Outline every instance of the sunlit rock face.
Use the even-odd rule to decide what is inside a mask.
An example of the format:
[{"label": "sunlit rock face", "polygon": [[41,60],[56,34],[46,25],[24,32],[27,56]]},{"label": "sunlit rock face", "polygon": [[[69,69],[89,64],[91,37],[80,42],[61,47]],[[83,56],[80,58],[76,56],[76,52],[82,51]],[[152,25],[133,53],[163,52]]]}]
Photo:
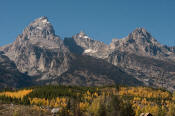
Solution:
[{"label": "sunlit rock face", "polygon": [[68,43],[69,43],[68,45],[69,47],[70,43],[73,43],[75,44],[73,48],[76,46],[80,47],[82,52],[81,54],[85,54],[93,56],[98,58],[102,58],[104,59],[108,57],[111,53],[117,50],[118,51],[132,53],[136,54],[140,56],[145,56],[160,59],[165,60],[170,59],[175,61],[175,52],[174,47],[169,47],[161,44],[154,39],[150,33],[145,30],[147,29],[141,28],[137,28],[127,36],[121,39],[113,39],[111,43],[108,45],[100,41],[94,40],[88,36],[88,35],[83,32],[81,32],[75,35],[71,38],[66,38],[64,41]]},{"label": "sunlit rock face", "polygon": [[[164,86],[169,87],[167,88],[173,90],[174,88],[175,81],[173,81],[175,77],[174,75],[175,73],[175,52],[174,47],[169,47],[161,44],[155,39],[152,36],[146,29],[142,28],[137,28],[127,36],[121,39],[113,39],[111,43],[109,45],[105,44],[102,42],[94,40],[88,36],[88,35],[83,32],[81,32],[75,35],[71,38],[66,38],[64,41],[67,46],[71,45],[71,50],[75,48],[77,48],[77,49],[73,51],[82,51],[78,53],[82,54],[89,55],[94,57],[103,59],[116,66],[119,67],[129,74],[134,76],[137,79],[150,86],[156,86],[161,87],[163,82],[164,84],[165,82]],[[164,83],[162,78],[166,79],[166,83],[164,80]],[[70,44],[70,43],[74,43],[75,44]]]},{"label": "sunlit rock face", "polygon": [[173,47],[169,47],[161,44],[154,39],[149,32],[145,31],[147,30],[143,28],[136,28],[133,32],[128,35],[128,36],[121,39],[113,39],[111,45],[110,43],[110,48],[112,52],[109,54],[107,60],[111,63],[122,68],[124,70],[129,74],[133,75],[135,77],[139,80],[150,86],[156,86],[160,87],[162,86],[170,90],[174,90],[175,80],[174,82],[175,76],[175,55]]},{"label": "sunlit rock face", "polygon": [[23,33],[19,35],[15,41],[11,44],[5,46],[1,48],[10,59],[15,62],[16,65],[19,70],[28,74],[28,75],[40,77],[38,80],[45,80],[55,78],[62,74],[63,73],[68,70],[69,66],[68,63],[70,54],[68,49],[64,46],[63,42],[60,38],[60,37],[55,35],[55,32],[53,27],[46,17],[41,17],[35,20],[24,29]]},{"label": "sunlit rock face", "polygon": [[174,55],[174,53],[169,47],[162,45],[153,38],[149,32],[148,32],[143,28],[136,28],[135,30],[126,37],[121,39],[114,39],[111,44],[111,48],[115,50],[115,49],[120,51],[132,53],[142,56],[146,56],[161,59],[166,59],[168,58],[173,59]]}]

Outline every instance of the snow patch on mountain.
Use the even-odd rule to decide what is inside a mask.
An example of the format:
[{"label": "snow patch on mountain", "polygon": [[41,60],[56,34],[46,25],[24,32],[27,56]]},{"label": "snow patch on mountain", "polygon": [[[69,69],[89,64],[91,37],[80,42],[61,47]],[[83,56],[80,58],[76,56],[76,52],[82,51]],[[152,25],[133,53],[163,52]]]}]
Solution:
[{"label": "snow patch on mountain", "polygon": [[88,49],[87,49],[83,51],[85,52],[83,53],[93,53],[98,52],[96,50]]}]

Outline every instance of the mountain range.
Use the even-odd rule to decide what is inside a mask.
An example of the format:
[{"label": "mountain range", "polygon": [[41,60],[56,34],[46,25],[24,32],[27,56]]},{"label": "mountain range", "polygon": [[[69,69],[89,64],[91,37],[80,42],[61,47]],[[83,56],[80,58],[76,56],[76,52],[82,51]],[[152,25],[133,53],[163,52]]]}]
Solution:
[{"label": "mountain range", "polygon": [[109,45],[91,38],[83,32],[77,33],[76,35],[62,39],[56,34],[52,25],[49,21],[47,17],[43,16],[36,19],[28,25],[20,35],[16,39],[13,43],[0,47],[0,88],[5,88],[9,87],[16,88],[35,85],[56,84],[70,85],[91,86],[114,85],[114,84],[125,85],[161,87],[171,90],[175,90],[175,48],[160,44],[145,28],[137,28],[126,37],[119,39],[112,39],[112,41]]}]

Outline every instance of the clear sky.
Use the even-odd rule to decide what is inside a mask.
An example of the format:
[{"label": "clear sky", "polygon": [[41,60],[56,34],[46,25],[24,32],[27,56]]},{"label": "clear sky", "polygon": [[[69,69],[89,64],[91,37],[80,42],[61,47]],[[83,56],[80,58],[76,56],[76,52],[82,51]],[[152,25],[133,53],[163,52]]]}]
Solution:
[{"label": "clear sky", "polygon": [[131,32],[137,27],[143,27],[147,29],[147,31],[151,33],[160,43],[172,46],[175,46],[175,0],[1,0],[0,3],[0,46],[13,42],[16,38],[18,34],[22,33],[23,29],[32,21],[37,18],[41,16],[48,16],[49,20],[53,25],[55,29],[56,34],[62,37],[69,37],[83,30],[85,32],[91,37],[96,40],[100,40],[106,43],[110,43],[113,38],[121,38],[127,36]]}]

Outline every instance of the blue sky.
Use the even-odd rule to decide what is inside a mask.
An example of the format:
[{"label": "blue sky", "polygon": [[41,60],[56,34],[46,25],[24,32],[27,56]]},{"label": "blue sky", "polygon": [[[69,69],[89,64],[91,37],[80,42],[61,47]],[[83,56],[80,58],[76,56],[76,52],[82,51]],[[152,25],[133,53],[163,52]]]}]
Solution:
[{"label": "blue sky", "polygon": [[56,34],[62,37],[69,37],[83,30],[91,37],[96,40],[100,40],[108,44],[111,42],[112,38],[121,38],[127,36],[131,32],[137,27],[143,27],[147,29],[147,31],[151,33],[160,43],[172,46],[175,46],[175,0],[1,0],[0,3],[0,46],[13,42],[16,38],[18,34],[21,34],[24,28],[32,21],[37,18],[41,16],[48,16],[49,20],[53,25],[55,29]]}]

